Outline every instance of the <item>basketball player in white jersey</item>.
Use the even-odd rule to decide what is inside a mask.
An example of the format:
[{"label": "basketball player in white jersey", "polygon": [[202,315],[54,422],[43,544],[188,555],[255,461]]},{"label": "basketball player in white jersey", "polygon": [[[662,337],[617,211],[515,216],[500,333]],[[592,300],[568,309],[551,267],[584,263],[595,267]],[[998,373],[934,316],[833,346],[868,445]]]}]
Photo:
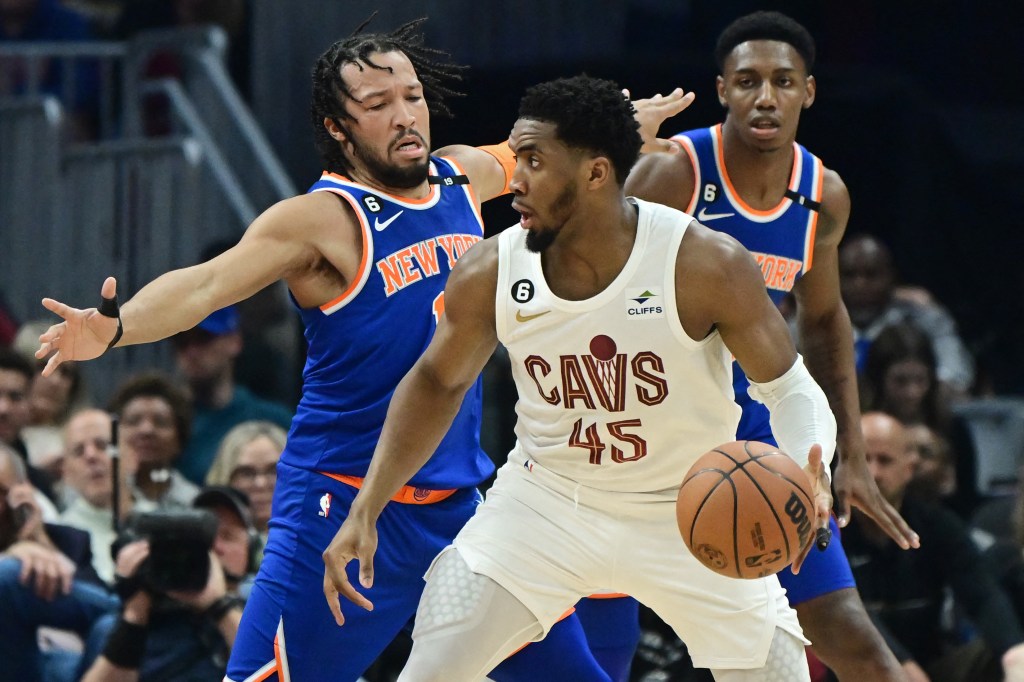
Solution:
[{"label": "basketball player in white jersey", "polygon": [[708,230],[675,209],[626,198],[621,187],[642,146],[631,105],[612,82],[578,77],[542,84],[527,91],[509,141],[517,160],[510,184],[522,223],[472,248],[454,270],[446,288],[446,310],[432,343],[397,389],[367,477],[349,515],[325,553],[324,594],[340,622],[339,593],[368,609],[373,605],[346,580],[345,564],[358,558],[362,588],[372,586],[377,516],[397,489],[431,456],[472,382],[500,340],[508,348],[519,393],[517,444],[477,513],[432,565],[417,613],[413,651],[400,680],[477,680],[523,643],[542,638],[556,620],[582,597],[604,589],[627,593],[654,609],[687,643],[697,665],[711,669],[718,681],[809,680],[802,633],[776,577],[736,581],[708,570],[684,548],[675,520],[675,500],[683,474],[700,454],[734,437],[739,414],[731,388],[731,355],[735,355],[752,381],[752,395],[768,405],[781,448],[803,465],[814,488],[816,527],[825,527],[831,504],[827,467],[835,446],[835,422],[823,393],[807,373],[751,255],[729,237]]}]

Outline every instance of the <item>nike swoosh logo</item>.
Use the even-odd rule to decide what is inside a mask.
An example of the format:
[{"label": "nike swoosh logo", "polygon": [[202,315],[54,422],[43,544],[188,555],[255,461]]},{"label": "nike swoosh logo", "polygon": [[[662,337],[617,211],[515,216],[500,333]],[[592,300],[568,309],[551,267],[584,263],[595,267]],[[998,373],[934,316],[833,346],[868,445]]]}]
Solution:
[{"label": "nike swoosh logo", "polygon": [[375,216],[374,229],[379,232],[385,229],[405,211],[401,210],[393,216],[385,221],[381,222]]},{"label": "nike swoosh logo", "polygon": [[697,216],[698,221],[708,221],[723,218],[734,216],[736,213],[706,213],[706,207],[701,209]]},{"label": "nike swoosh logo", "polygon": [[534,319],[544,315],[550,312],[550,310],[545,311],[538,313],[530,315],[523,315],[518,309],[515,316],[517,322],[523,323]]}]

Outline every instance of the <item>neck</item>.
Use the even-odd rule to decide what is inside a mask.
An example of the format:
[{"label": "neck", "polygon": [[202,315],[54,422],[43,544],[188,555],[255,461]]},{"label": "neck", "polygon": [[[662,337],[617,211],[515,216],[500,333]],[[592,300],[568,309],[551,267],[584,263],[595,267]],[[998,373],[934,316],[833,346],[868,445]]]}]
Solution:
[{"label": "neck", "polygon": [[171,471],[170,467],[160,467],[153,465],[146,465],[140,464],[135,479],[135,487],[148,499],[153,500],[157,500],[161,498],[171,486]]},{"label": "neck", "polygon": [[774,207],[781,201],[785,191],[788,187],[793,168],[793,140],[788,140],[773,150],[763,150],[749,146],[729,123],[728,118],[722,129],[723,156],[726,169],[733,187],[748,204],[757,209],[762,210]]}]

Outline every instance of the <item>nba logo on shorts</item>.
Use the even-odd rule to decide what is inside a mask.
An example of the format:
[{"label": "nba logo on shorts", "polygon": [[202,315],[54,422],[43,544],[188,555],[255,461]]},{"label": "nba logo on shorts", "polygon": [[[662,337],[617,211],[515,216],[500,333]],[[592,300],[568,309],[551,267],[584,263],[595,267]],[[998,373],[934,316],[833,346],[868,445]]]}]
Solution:
[{"label": "nba logo on shorts", "polygon": [[331,502],[332,497],[330,493],[325,493],[320,499],[320,507],[319,516],[324,517],[328,517],[330,508]]}]

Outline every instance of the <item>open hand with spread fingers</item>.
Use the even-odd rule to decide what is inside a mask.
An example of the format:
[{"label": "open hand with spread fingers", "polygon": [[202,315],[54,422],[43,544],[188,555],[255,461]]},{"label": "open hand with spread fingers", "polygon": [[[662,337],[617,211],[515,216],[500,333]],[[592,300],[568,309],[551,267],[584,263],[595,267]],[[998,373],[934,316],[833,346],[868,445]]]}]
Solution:
[{"label": "open hand with spread fingers", "polygon": [[100,356],[120,338],[122,328],[116,298],[116,280],[109,276],[104,282],[101,289],[103,302],[99,308],[77,309],[50,298],[43,298],[42,306],[62,317],[63,321],[53,325],[39,337],[40,345],[34,356],[39,359],[50,358],[42,372],[43,376],[49,376],[62,362],[72,360],[89,360]]}]

